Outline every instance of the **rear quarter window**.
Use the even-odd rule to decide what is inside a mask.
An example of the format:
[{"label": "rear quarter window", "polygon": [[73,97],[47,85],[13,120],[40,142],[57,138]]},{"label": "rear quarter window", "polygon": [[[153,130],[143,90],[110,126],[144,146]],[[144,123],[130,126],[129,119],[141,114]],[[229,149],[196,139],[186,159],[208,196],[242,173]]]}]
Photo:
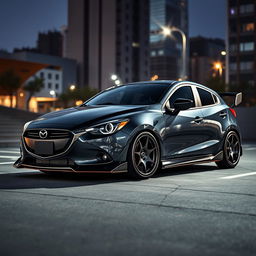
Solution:
[{"label": "rear quarter window", "polygon": [[215,104],[214,98],[213,97],[211,93],[203,89],[199,88],[197,88],[197,90],[199,94],[201,100],[202,106],[212,105]]}]

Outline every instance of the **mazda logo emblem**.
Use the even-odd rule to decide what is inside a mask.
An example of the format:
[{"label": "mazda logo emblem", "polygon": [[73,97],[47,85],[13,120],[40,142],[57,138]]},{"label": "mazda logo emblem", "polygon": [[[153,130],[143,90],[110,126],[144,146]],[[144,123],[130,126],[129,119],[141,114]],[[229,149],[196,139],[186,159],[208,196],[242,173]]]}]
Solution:
[{"label": "mazda logo emblem", "polygon": [[39,137],[43,139],[45,139],[47,137],[48,133],[47,131],[43,129],[44,130],[40,130],[39,133]]}]

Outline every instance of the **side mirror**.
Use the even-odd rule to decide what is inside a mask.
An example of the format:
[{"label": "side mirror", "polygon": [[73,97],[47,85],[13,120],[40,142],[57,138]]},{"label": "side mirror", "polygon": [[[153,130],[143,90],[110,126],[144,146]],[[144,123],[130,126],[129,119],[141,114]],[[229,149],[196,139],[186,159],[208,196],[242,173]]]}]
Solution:
[{"label": "side mirror", "polygon": [[189,99],[182,98],[178,98],[178,100],[177,98],[173,104],[174,109],[177,111],[186,110],[192,107],[193,105],[193,101]]}]

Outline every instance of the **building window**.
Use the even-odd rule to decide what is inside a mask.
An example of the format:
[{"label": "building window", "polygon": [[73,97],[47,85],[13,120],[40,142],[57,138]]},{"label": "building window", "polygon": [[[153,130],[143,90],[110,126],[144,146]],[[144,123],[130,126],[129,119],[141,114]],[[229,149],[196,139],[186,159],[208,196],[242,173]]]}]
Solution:
[{"label": "building window", "polygon": [[44,73],[42,72],[40,72],[40,78],[43,79],[44,77]]},{"label": "building window", "polygon": [[236,13],[236,9],[237,8],[234,7],[230,8],[230,13],[231,15],[235,15]]},{"label": "building window", "polygon": [[52,84],[50,83],[48,83],[48,88],[51,89],[52,88]]},{"label": "building window", "polygon": [[240,43],[240,51],[253,51],[254,49],[254,42],[247,42],[243,43]]},{"label": "building window", "polygon": [[241,5],[240,8],[240,13],[242,14],[254,12],[254,4],[247,4],[245,5]]},{"label": "building window", "polygon": [[246,23],[248,24],[243,24],[242,26],[242,30],[243,32],[254,31],[255,25],[254,27],[254,23]]},{"label": "building window", "polygon": [[252,61],[247,61],[245,62],[240,62],[240,70],[252,70],[253,68],[254,62]]},{"label": "building window", "polygon": [[56,74],[55,77],[56,80],[59,80],[59,74]]},{"label": "building window", "polygon": [[159,50],[158,53],[159,57],[160,56],[164,55],[164,50]]},{"label": "building window", "polygon": [[132,47],[136,48],[140,47],[140,44],[137,42],[133,42],[132,45]]},{"label": "building window", "polygon": [[48,79],[51,79],[52,78],[52,74],[50,73],[48,73]]},{"label": "building window", "polygon": [[151,51],[151,54],[149,54],[153,57],[156,56],[156,51]]},{"label": "building window", "polygon": [[237,51],[237,44],[231,44],[230,47],[230,51],[233,52]]},{"label": "building window", "polygon": [[57,82],[55,85],[56,90],[57,89],[59,89],[59,84]]},{"label": "building window", "polygon": [[237,69],[237,63],[234,62],[229,64],[230,71],[236,71]]}]

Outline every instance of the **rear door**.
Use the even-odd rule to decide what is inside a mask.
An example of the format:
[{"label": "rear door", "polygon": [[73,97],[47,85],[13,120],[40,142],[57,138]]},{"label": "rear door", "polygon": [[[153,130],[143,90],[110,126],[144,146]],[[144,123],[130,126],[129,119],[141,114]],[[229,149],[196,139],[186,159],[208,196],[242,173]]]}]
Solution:
[{"label": "rear door", "polygon": [[210,154],[215,154],[220,148],[220,142],[224,132],[225,128],[225,123],[228,117],[227,114],[228,109],[223,105],[221,104],[217,95],[211,91],[201,87],[196,87],[198,95],[200,102],[203,120],[203,125],[205,128],[203,132],[205,140],[205,153]]}]

